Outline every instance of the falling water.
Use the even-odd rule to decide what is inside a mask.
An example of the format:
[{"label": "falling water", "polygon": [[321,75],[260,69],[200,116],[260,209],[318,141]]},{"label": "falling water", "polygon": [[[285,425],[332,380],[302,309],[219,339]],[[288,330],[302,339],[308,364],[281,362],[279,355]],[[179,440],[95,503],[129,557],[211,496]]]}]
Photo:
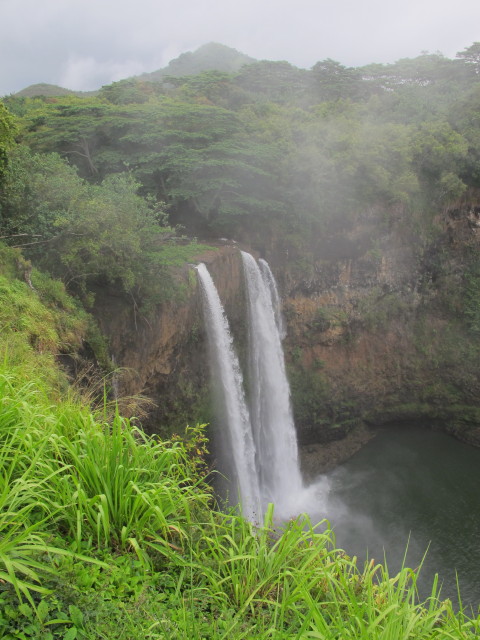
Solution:
[{"label": "falling water", "polygon": [[205,265],[201,264],[196,267],[203,292],[205,320],[215,383],[224,413],[230,441],[230,448],[234,463],[243,515],[251,521],[259,520],[261,516],[261,503],[255,459],[255,447],[249,413],[244,396],[242,376],[238,360],[233,347],[233,343],[226,317],[213,281]]},{"label": "falling water", "polygon": [[116,403],[119,399],[119,379],[117,363],[114,355],[112,354],[110,359],[113,367],[113,371],[111,379],[111,385],[113,398]]},{"label": "falling water", "polygon": [[279,302],[275,282],[267,263],[263,260],[260,267],[249,253],[242,252],[247,294],[249,317],[250,400],[252,427],[257,451],[256,462],[263,509],[269,501],[274,503],[277,515],[281,518],[287,518],[298,513],[299,499],[303,492],[303,485],[299,468],[297,442],[290,401],[290,390],[286,375],[283,351],[281,344]]},{"label": "falling water", "polygon": [[269,289],[271,296],[271,301],[273,306],[277,328],[281,339],[283,340],[286,336],[286,331],[285,322],[281,310],[281,302],[276,282],[272,272],[267,262],[263,259],[259,259],[258,262],[263,278]]},{"label": "falling water", "polygon": [[297,443],[281,341],[284,332],[278,292],[274,277],[267,263],[263,259],[258,262],[249,254],[242,251],[248,311],[249,357],[249,397],[248,410],[243,389],[243,379],[226,318],[217,291],[205,265],[201,264],[197,268],[203,292],[205,316],[216,390],[223,409],[226,430],[229,438],[229,451],[233,462],[244,515],[250,519],[258,521],[270,502],[274,503],[277,519],[287,519],[304,510],[305,499],[311,497],[311,489],[304,490],[299,467]]}]

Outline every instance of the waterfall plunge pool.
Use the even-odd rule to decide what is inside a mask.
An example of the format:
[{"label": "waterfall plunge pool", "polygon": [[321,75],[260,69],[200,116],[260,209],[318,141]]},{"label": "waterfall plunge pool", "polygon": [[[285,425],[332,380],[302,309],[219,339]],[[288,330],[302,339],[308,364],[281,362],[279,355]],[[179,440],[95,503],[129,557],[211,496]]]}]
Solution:
[{"label": "waterfall plunge pool", "polygon": [[391,427],[382,430],[349,460],[323,477],[318,512],[312,503],[310,514],[315,522],[327,517],[335,531],[337,546],[344,549],[350,556],[357,555],[360,563],[368,557],[380,562],[386,559],[391,576],[400,569],[408,546],[405,565],[416,569],[427,552],[418,583],[423,597],[427,594],[436,572],[442,584],[441,597],[457,602],[456,571],[458,575],[462,602],[477,611],[480,604],[480,450],[461,443],[446,434],[417,428]]}]

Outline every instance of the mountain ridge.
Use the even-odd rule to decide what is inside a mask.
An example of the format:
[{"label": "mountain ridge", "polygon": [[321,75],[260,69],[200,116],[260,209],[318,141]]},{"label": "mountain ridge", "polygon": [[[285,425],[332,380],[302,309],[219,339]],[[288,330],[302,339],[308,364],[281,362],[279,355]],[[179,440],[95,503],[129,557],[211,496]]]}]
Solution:
[{"label": "mountain ridge", "polygon": [[[215,42],[211,42],[203,45],[195,50],[182,53],[176,58],[172,59],[166,66],[151,72],[147,72],[126,78],[124,80],[138,80],[154,82],[158,82],[169,76],[180,77],[190,75],[195,75],[204,71],[214,70],[233,73],[239,70],[243,66],[257,62],[257,60],[231,47]],[[72,95],[82,96],[95,95],[100,89],[89,91],[78,91],[48,83],[35,83],[24,88],[12,95],[19,97],[36,97],[40,96],[53,97]]]}]

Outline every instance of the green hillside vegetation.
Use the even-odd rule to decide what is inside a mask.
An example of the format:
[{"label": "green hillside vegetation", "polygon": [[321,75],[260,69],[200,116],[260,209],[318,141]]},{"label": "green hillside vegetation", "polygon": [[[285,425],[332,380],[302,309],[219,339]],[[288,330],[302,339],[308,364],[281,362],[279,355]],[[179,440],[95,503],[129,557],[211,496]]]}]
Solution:
[{"label": "green hillside vegetation", "polygon": [[[77,638],[174,639],[194,638],[325,639],[476,638],[480,631],[478,612],[455,611],[433,584],[431,596],[421,599],[416,588],[418,572],[404,567],[396,577],[374,561],[362,568],[336,545],[326,521],[314,528],[305,518],[280,525],[269,510],[263,524],[246,523],[237,513],[220,513],[207,483],[206,442],[202,427],[189,428],[185,438],[166,441],[144,435],[135,422],[123,419],[105,396],[71,383],[58,363],[62,356],[73,361],[87,345],[107,370],[106,349],[89,313],[96,290],[110,288],[146,317],[156,305],[183,296],[174,271],[205,249],[198,243],[222,236],[235,237],[261,249],[271,241],[288,250],[300,276],[309,276],[320,237],[331,229],[345,230],[372,210],[382,212],[382,225],[399,223],[419,255],[438,233],[437,215],[451,207],[478,206],[480,183],[480,105],[479,42],[450,60],[433,53],[391,64],[350,69],[328,58],[307,71],[283,62],[253,62],[234,71],[209,70],[193,75],[170,76],[160,81],[136,77],[104,87],[97,96],[7,97],[0,107],[0,367],[0,638],[73,640]],[[480,271],[474,246],[455,294],[438,301],[446,318],[458,317],[467,330],[459,354],[479,335]],[[447,264],[432,265],[436,286],[448,282]],[[367,323],[371,309],[366,307],[362,322]]]},{"label": "green hillside vegetation", "polygon": [[88,308],[93,303],[92,285],[102,283],[115,287],[136,305],[144,310],[175,295],[179,295],[170,271],[171,266],[180,265],[203,249],[194,241],[186,240],[168,225],[163,203],[136,195],[139,185],[130,173],[112,174],[104,179],[101,184],[89,184],[79,177],[75,168],[69,165],[56,154],[34,154],[25,146],[19,145],[10,151],[8,166],[4,174],[2,192],[0,196],[0,218],[2,222],[2,237],[16,247],[21,247],[38,266],[63,280]]},{"label": "green hillside vegetation", "polygon": [[218,43],[211,42],[200,47],[193,52],[187,52],[170,61],[167,66],[154,72],[142,74],[140,77],[142,80],[157,81],[167,76],[172,76],[176,77],[196,75],[202,72],[212,70],[227,72],[236,72],[243,66],[251,63],[256,60],[234,49]]},{"label": "green hillside vegetation", "polygon": [[25,88],[16,93],[15,96],[20,97],[30,97],[30,98],[43,96],[44,97],[56,97],[70,95],[76,95],[81,96],[83,92],[78,92],[55,85],[44,83],[36,83]]},{"label": "green hillside vegetation", "polygon": [[140,193],[164,201],[172,223],[179,222],[199,235],[240,234],[244,228],[282,226],[288,231],[295,225],[308,236],[329,224],[348,224],[373,204],[384,207],[387,212],[398,206],[423,227],[429,227],[430,214],[479,188],[479,164],[475,123],[480,88],[475,65],[465,56],[452,61],[438,54],[425,54],[414,59],[353,69],[327,59],[306,72],[283,62],[257,62],[242,67],[237,73],[213,71],[155,82],[135,78],[104,87],[96,97],[66,97],[42,99],[8,97],[5,102],[11,111],[21,117],[21,140],[37,153],[57,152],[77,167],[82,177],[96,184],[109,174],[129,171],[141,185]]},{"label": "green hillside vegetation", "polygon": [[[120,82],[140,81],[141,83],[161,81],[165,78],[176,77],[196,75],[202,72],[212,70],[231,73],[236,72],[243,66],[255,62],[255,59],[232,48],[221,44],[213,42],[202,46],[193,52],[187,52],[170,61],[167,66],[149,73],[144,73],[129,80]],[[89,91],[77,91],[46,83],[35,83],[15,93],[15,97],[26,97],[30,98],[41,97],[56,97],[68,95],[75,95],[81,97],[96,95],[99,90]]]}]

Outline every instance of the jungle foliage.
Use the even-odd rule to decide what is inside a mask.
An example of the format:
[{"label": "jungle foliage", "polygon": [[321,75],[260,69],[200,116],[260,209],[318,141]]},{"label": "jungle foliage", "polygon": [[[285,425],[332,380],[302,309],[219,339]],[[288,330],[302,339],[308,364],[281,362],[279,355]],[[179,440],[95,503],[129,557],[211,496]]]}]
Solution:
[{"label": "jungle foliage", "polygon": [[[472,148],[479,81],[475,66],[466,55],[451,61],[439,54],[424,54],[415,59],[353,69],[332,60],[319,61],[310,71],[298,69],[285,62],[258,62],[244,66],[236,73],[208,71],[195,75],[161,78],[156,82],[140,78],[117,82],[105,87],[94,97],[6,98],[8,108],[21,116],[22,140],[36,151],[60,153],[78,167],[82,176],[97,182],[108,174],[130,170],[141,183],[143,190],[168,203],[172,211],[187,209],[207,219],[216,214],[223,221],[233,214],[269,215],[293,212],[301,218],[310,215],[317,220],[336,213],[323,203],[326,192],[336,192],[336,210],[350,211],[379,198],[385,204],[399,202],[414,204],[414,196],[429,184],[430,196],[442,203],[458,197],[466,187],[477,186],[476,172],[479,168]],[[307,190],[308,203],[297,198]]]},{"label": "jungle foliage", "polygon": [[[242,236],[279,228],[306,241],[329,226],[347,226],[371,206],[384,208],[386,217],[400,208],[421,233],[426,233],[434,212],[473,194],[480,188],[480,143],[478,131],[480,85],[474,44],[452,60],[437,53],[401,60],[393,64],[348,68],[331,59],[320,61],[307,71],[283,62],[251,62],[245,59],[237,72],[209,70],[193,75],[142,76],[104,86],[95,96],[6,96],[2,110],[0,135],[4,185],[0,197],[1,234],[9,244],[23,245],[30,258],[41,258],[41,265],[82,290],[95,277],[117,283],[131,295],[141,298],[156,290],[150,276],[162,264],[161,247],[179,241],[175,226],[181,223],[188,234],[201,237]],[[195,55],[184,69],[195,69]],[[213,55],[208,46],[201,55]]]},{"label": "jungle foliage", "polygon": [[114,286],[129,296],[139,306],[147,306],[167,299],[174,294],[174,284],[169,273],[169,266],[182,264],[202,248],[193,241],[185,240],[176,228],[169,226],[163,204],[152,197],[142,198],[137,192],[140,186],[130,172],[107,175],[100,184],[90,184],[79,176],[76,169],[68,164],[57,154],[34,153],[24,145],[18,145],[10,151],[8,166],[4,173],[0,198],[0,216],[3,239],[12,246],[22,249],[35,264],[63,281],[70,290],[80,296],[87,307],[93,302],[92,285],[99,284]]}]

